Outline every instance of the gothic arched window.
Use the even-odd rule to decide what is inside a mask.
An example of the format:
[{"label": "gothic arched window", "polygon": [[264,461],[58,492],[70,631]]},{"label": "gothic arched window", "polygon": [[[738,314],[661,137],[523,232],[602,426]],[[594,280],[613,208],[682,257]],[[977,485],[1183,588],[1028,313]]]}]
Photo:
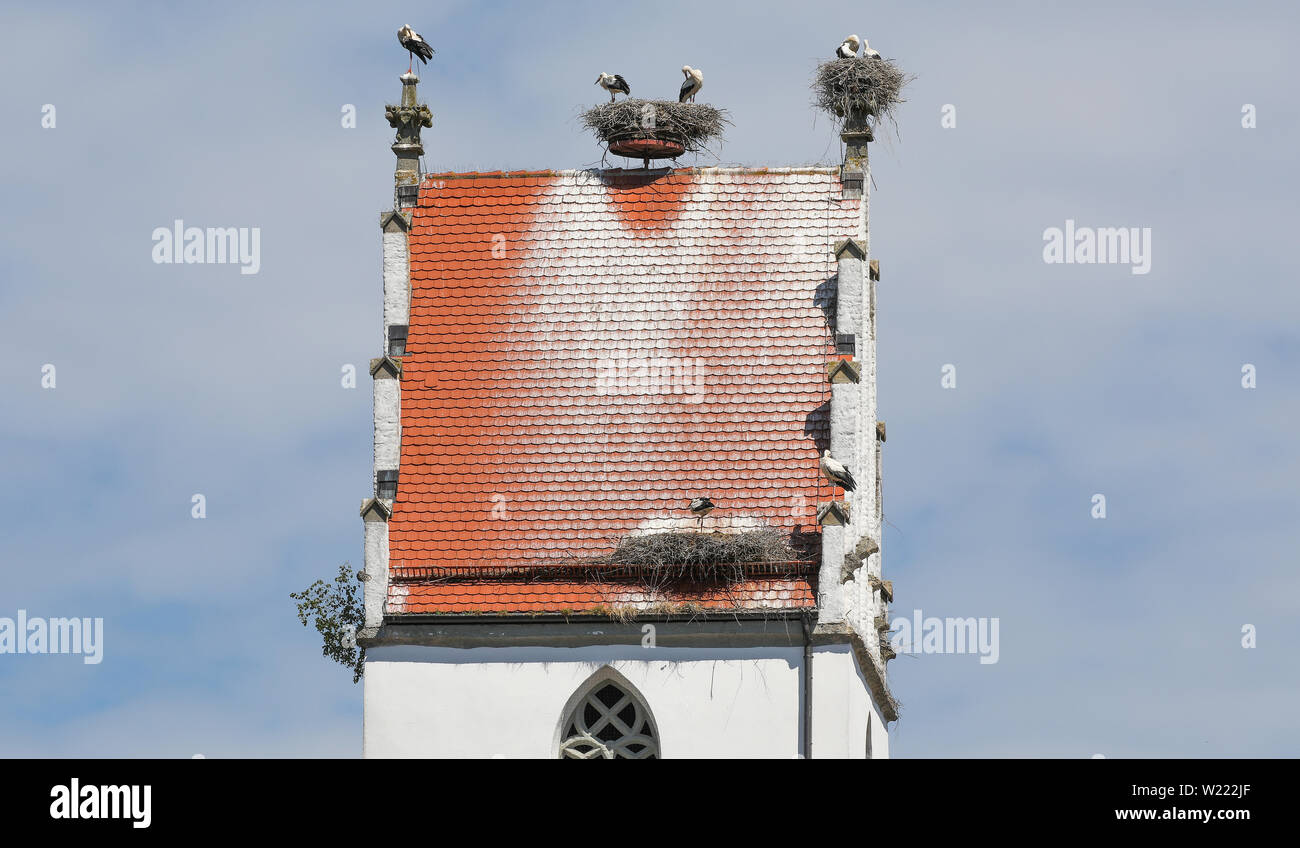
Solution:
[{"label": "gothic arched window", "polygon": [[576,698],[562,726],[559,756],[566,759],[658,759],[659,743],[653,720],[648,707],[628,682],[616,678],[616,673],[609,669],[605,675],[599,673],[584,685],[583,695]]}]

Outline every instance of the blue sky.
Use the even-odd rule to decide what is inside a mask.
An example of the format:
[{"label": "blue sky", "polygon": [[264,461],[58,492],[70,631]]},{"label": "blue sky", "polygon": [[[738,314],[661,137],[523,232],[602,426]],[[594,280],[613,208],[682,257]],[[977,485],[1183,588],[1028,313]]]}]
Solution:
[{"label": "blue sky", "polygon": [[[713,164],[784,165],[839,161],[838,139],[808,105],[810,72],[851,31],[917,75],[899,115],[900,136],[873,144],[872,250],[883,266],[879,294],[880,411],[890,430],[885,456],[885,573],[896,582],[895,614],[1000,617],[1000,662],[982,666],[974,656],[901,656],[891,664],[892,685],[905,707],[892,731],[894,756],[1300,756],[1300,586],[1295,539],[1300,490],[1296,220],[1295,7],[1286,3],[894,4],[662,3],[643,11],[612,11],[610,4],[193,4],[164,12],[153,5],[7,4],[0,14],[0,182],[0,613],[105,618],[105,661],[0,654],[0,756],[359,755],[361,691],[297,621],[287,594],[361,556],[360,500],[369,489],[371,404],[364,364],[378,351],[381,297],[378,213],[391,204],[393,159],[382,107],[399,95],[397,26],[409,22],[439,50],[420,87],[436,118],[424,137],[430,170],[596,166],[602,153],[575,122],[600,70],[625,74],[638,94],[671,96],[685,63],[705,69],[705,100],[729,110],[734,124]],[[179,217],[194,225],[261,227],[261,273],[242,276],[234,265],[154,265],[150,233]],[[1136,277],[1123,265],[1044,265],[1042,232],[1070,218],[1085,226],[1151,227],[1152,272]],[[363,373],[355,391],[340,387],[340,367],[351,362]],[[1092,494],[1107,495],[1107,519],[1090,518]],[[207,519],[189,517],[193,493],[206,495]],[[57,389],[41,389],[43,364],[57,366]],[[940,388],[941,366],[956,365],[957,388]],[[1258,388],[1241,388],[1242,364],[1257,367]],[[1241,648],[1242,625],[1256,626],[1258,647]],[[339,125],[344,105],[357,106],[357,128]],[[1257,128],[1241,127],[1242,105],[1256,106]],[[957,127],[940,127],[943,105],[956,107]],[[54,129],[40,126],[45,103],[57,107]]]}]

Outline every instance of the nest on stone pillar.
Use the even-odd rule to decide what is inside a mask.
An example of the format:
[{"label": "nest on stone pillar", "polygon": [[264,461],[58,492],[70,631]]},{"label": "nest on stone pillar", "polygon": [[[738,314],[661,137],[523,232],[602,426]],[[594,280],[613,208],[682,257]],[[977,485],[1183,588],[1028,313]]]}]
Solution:
[{"label": "nest on stone pillar", "polygon": [[887,121],[896,126],[895,115],[897,106],[904,101],[901,95],[903,88],[915,77],[906,73],[890,60],[879,58],[838,58],[821,63],[818,67],[812,85],[814,105],[834,117],[842,124],[852,116],[864,115],[872,128],[878,127],[881,121]]},{"label": "nest on stone pillar", "polygon": [[637,158],[672,158],[685,152],[702,152],[710,142],[722,139],[725,126],[731,123],[725,111],[706,104],[685,103],[627,98],[614,102],[604,103],[586,110],[579,116],[583,124],[609,146],[612,152]]}]

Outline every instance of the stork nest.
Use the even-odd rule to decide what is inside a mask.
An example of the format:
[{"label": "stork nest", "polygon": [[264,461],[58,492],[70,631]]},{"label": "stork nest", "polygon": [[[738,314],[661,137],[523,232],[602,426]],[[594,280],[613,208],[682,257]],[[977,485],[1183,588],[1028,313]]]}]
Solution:
[{"label": "stork nest", "polygon": [[606,143],[635,138],[650,138],[681,143],[688,152],[702,152],[713,139],[721,140],[725,126],[731,124],[726,111],[705,104],[625,98],[590,108],[580,115],[583,124]]},{"label": "stork nest", "polygon": [[781,532],[771,527],[739,533],[666,532],[625,536],[619,541],[615,550],[600,561],[611,564],[656,567],[684,566],[689,567],[735,565],[744,563],[791,562],[798,559],[798,555]]},{"label": "stork nest", "polygon": [[896,126],[895,109],[904,101],[901,96],[902,89],[915,77],[907,74],[891,61],[881,58],[837,58],[818,65],[812,85],[814,105],[840,119],[856,112],[866,114],[873,127],[885,119]]}]

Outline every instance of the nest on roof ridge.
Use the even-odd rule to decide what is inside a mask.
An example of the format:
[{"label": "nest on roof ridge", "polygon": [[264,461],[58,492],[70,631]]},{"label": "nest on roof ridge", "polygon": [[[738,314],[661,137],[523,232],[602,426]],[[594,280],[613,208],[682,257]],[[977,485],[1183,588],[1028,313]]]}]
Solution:
[{"label": "nest on roof ridge", "polygon": [[895,124],[895,110],[902,101],[901,90],[914,78],[889,60],[881,58],[837,58],[822,63],[818,66],[812,85],[814,105],[841,120],[855,112],[864,112],[873,126],[878,126],[883,119]]},{"label": "nest on roof ridge", "polygon": [[783,534],[774,528],[765,528],[737,533],[707,533],[690,531],[662,532],[625,536],[620,539],[615,550],[601,559],[601,563],[659,568],[682,567],[694,568],[759,563],[795,562],[799,557]]},{"label": "nest on roof ridge", "polygon": [[725,126],[731,123],[725,111],[706,104],[624,98],[614,102],[602,103],[583,112],[580,116],[583,124],[607,144],[630,139],[654,139],[682,144],[690,152],[702,152],[709,142],[715,139],[721,140]]}]

